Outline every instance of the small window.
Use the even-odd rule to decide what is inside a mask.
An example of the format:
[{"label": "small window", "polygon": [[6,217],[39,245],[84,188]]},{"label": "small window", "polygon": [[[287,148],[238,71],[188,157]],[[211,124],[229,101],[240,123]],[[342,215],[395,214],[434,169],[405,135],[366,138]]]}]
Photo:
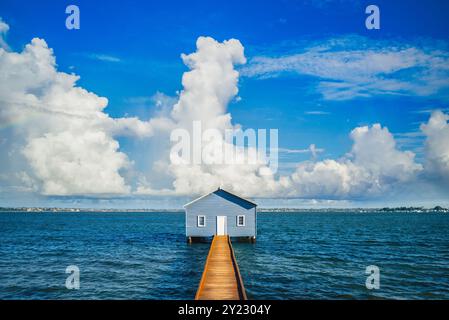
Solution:
[{"label": "small window", "polygon": [[245,226],[245,217],[244,215],[241,215],[237,216],[237,226],[241,227],[244,226]]},{"label": "small window", "polygon": [[206,225],[206,217],[204,215],[200,215],[197,217],[197,221],[198,227],[205,227]]}]

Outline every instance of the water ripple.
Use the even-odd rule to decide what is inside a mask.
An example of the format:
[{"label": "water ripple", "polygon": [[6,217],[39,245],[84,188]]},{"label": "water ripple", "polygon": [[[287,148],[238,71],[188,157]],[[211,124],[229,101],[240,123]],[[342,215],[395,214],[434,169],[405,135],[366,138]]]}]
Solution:
[{"label": "water ripple", "polygon": [[[263,213],[258,216],[258,238],[255,244],[235,243],[234,247],[249,298],[254,299],[449,299],[449,215],[413,214],[291,213]],[[209,247],[208,243],[187,245],[184,236],[184,216],[180,213],[53,213],[31,214],[1,213],[0,218],[0,299],[192,299],[195,294]],[[381,286],[379,290],[367,290],[365,268],[369,265],[377,265],[381,272]],[[81,290],[67,290],[65,267],[76,264],[80,269]]]}]

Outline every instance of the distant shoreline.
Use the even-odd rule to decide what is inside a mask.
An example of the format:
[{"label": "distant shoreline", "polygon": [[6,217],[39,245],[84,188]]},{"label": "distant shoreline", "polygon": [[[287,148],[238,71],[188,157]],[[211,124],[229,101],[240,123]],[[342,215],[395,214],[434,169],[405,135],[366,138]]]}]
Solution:
[{"label": "distant shoreline", "polygon": [[[443,207],[437,206],[433,208],[416,207],[374,208],[261,208],[256,210],[260,213],[307,213],[311,212],[322,213],[331,212],[336,213],[341,212],[364,213],[371,213],[375,212],[382,213],[449,213],[449,209]],[[118,213],[143,213],[147,212],[162,213],[173,213],[184,212],[184,210],[179,208],[173,209],[119,209],[105,208],[101,209],[89,208],[63,208],[41,207],[22,207],[14,208],[0,207],[0,213],[12,212],[25,213],[87,213],[91,212]]]}]

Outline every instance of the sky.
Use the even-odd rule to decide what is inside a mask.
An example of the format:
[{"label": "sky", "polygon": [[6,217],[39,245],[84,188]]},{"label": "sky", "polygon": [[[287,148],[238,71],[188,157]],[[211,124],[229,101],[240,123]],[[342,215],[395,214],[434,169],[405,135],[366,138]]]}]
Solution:
[{"label": "sky", "polygon": [[[343,0],[249,1],[128,1],[124,4],[108,1],[42,1],[38,2],[2,0],[0,9],[0,206],[116,207],[121,208],[178,208],[191,199],[220,187],[255,200],[263,207],[375,207],[409,205],[422,206],[449,205],[449,26],[447,1],[355,1]],[[221,139],[203,143],[215,160],[227,148],[258,159],[250,164],[173,163],[171,134],[178,128],[192,133],[194,121],[201,121],[203,129],[215,129],[222,133],[231,128],[278,130],[278,165],[275,171],[250,145],[241,150]],[[367,29],[365,8],[373,3],[380,9],[380,29]],[[80,11],[80,29],[66,29],[66,6],[76,4]]]}]

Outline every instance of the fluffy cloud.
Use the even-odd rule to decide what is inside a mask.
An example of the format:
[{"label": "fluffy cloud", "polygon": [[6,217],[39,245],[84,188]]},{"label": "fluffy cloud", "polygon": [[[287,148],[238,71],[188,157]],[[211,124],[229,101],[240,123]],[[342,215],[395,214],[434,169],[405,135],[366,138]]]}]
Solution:
[{"label": "fluffy cloud", "polygon": [[243,46],[238,40],[233,39],[220,43],[209,37],[199,37],[196,44],[198,48],[196,52],[188,55],[182,54],[183,61],[192,71],[185,72],[182,78],[182,84],[184,88],[180,95],[178,103],[173,107],[172,116],[178,126],[191,127],[193,121],[201,121],[205,127],[204,129],[211,128],[224,129],[230,127],[230,114],[226,113],[227,105],[231,99],[237,95],[238,91],[237,83],[239,74],[234,68],[234,64],[242,64],[246,62]]},{"label": "fluffy cloud", "polygon": [[430,96],[443,93],[447,96],[449,85],[449,55],[447,51],[422,45],[416,47],[396,42],[390,42],[369,40],[361,37],[345,37],[326,41],[304,49],[301,53],[286,56],[274,57],[261,56],[253,58],[248,66],[242,69],[243,75],[251,77],[273,77],[278,76],[283,72],[291,72],[314,77],[318,80],[317,89],[325,99],[334,100],[345,100],[360,97],[368,97],[381,94],[392,95],[399,94],[423,96]]},{"label": "fluffy cloud", "polygon": [[434,111],[431,116],[428,123],[421,125],[421,129],[426,137],[426,162],[425,164],[427,172],[436,179],[441,180],[446,184],[449,184],[449,123],[448,125],[449,115],[439,111]]},{"label": "fluffy cloud", "polygon": [[294,195],[304,197],[315,197],[319,195],[325,197],[363,197],[381,194],[396,184],[414,180],[417,174],[422,170],[422,166],[414,161],[415,155],[411,152],[397,150],[393,136],[386,128],[382,128],[378,123],[370,127],[365,126],[356,128],[350,134],[354,142],[351,152],[341,160],[326,160],[318,162],[307,162],[299,164],[298,168],[292,176]]},{"label": "fluffy cloud", "polygon": [[[257,151],[253,148],[240,149],[221,140],[210,142],[202,140],[204,154],[215,160],[222,159],[226,149],[231,149],[242,157],[245,152],[247,158],[244,165],[229,161],[224,164],[210,164],[172,163],[162,168],[173,176],[173,189],[156,190],[143,186],[139,187],[139,193],[148,194],[201,194],[219,186],[232,190],[242,195],[266,197],[333,197],[366,196],[382,193],[395,184],[413,180],[417,173],[422,170],[421,165],[415,163],[413,153],[398,151],[392,134],[386,129],[377,124],[370,127],[360,127],[353,130],[351,136],[354,142],[351,152],[344,159],[300,163],[292,176],[276,176],[271,173],[266,160],[257,157]],[[226,113],[228,102],[238,94],[238,72],[234,70],[234,65],[244,63],[243,47],[236,39],[219,43],[210,38],[198,38],[197,51],[190,55],[183,55],[183,60],[192,69],[183,76],[184,90],[180,93],[179,101],[174,107],[172,115],[175,120],[175,127],[181,127],[191,132],[192,121],[199,120],[209,128],[217,128],[221,130],[232,127],[230,115]]]},{"label": "fluffy cloud", "polygon": [[53,51],[49,49],[45,41],[37,38],[31,41],[21,53],[8,52],[0,47],[0,68],[1,72],[0,101],[0,123],[13,125],[17,135],[24,139],[17,138],[16,143],[23,143],[22,152],[32,170],[33,177],[41,183],[41,193],[51,195],[96,194],[119,194],[128,193],[130,189],[120,171],[126,169],[130,163],[127,156],[119,150],[119,145],[114,136],[122,135],[151,136],[155,130],[162,130],[171,124],[165,119],[154,119],[145,122],[135,118],[111,118],[103,111],[109,101],[75,85],[79,77],[57,71]]},{"label": "fluffy cloud", "polygon": [[377,124],[370,127],[357,127],[350,133],[354,143],[350,152],[344,157],[338,160],[328,159],[321,161],[308,161],[299,163],[294,173],[287,176],[277,176],[266,174],[263,170],[269,170],[266,163],[260,162],[250,165],[233,164],[221,165],[184,165],[170,164],[170,171],[175,177],[173,194],[201,194],[220,185],[228,189],[247,196],[270,197],[322,198],[329,199],[362,198],[381,195],[396,186],[413,181],[423,169],[421,165],[415,162],[413,153],[408,151],[401,151],[397,149],[393,136],[387,129]]},{"label": "fluffy cloud", "polygon": [[[182,59],[191,70],[183,74],[182,84],[184,88],[180,93],[178,102],[174,106],[170,116],[174,122],[174,127],[185,129],[192,134],[192,121],[200,121],[203,131],[213,128],[221,134],[221,138],[211,141],[202,137],[202,153],[213,163],[221,162],[226,152],[233,152],[237,154],[235,158],[225,164],[217,164],[167,163],[159,162],[159,169],[169,172],[173,179],[173,189],[155,190],[147,185],[141,185],[138,189],[138,194],[168,194],[185,195],[205,193],[216,187],[222,186],[243,194],[268,194],[268,190],[275,191],[279,186],[279,181],[275,181],[272,175],[266,174],[269,170],[266,161],[261,160],[254,148],[241,149],[224,141],[224,130],[234,128],[231,122],[231,117],[227,110],[227,104],[238,95],[238,81],[239,73],[234,69],[234,65],[245,63],[244,48],[238,40],[233,39],[220,43],[209,37],[200,37],[197,41],[197,52],[187,55],[183,54]],[[238,162],[238,156],[245,158],[245,161]],[[258,185],[266,186],[262,193]]]},{"label": "fluffy cloud", "polygon": [[102,130],[72,131],[67,130],[57,133],[49,133],[41,137],[31,139],[24,149],[24,153],[34,170],[35,175],[43,182],[42,190],[44,194],[55,195],[113,193],[129,193],[129,187],[125,185],[125,181],[119,173],[119,169],[126,168],[128,160],[126,155],[118,151],[119,144]]},{"label": "fluffy cloud", "polygon": [[[176,100],[159,93],[154,97],[161,108],[160,112],[147,121],[129,117],[112,119],[104,110],[107,106],[108,100],[77,86],[78,76],[57,71],[54,54],[43,39],[34,39],[19,53],[0,48],[0,124],[14,128],[14,138],[1,142],[2,148],[13,143],[13,149],[2,153],[0,157],[22,154],[28,167],[15,170],[28,189],[49,195],[125,194],[132,193],[147,195],[184,195],[201,194],[220,186],[246,196],[299,198],[336,198],[340,199],[378,195],[386,192],[397,185],[411,183],[424,171],[449,176],[448,116],[440,112],[434,113],[422,130],[427,137],[427,161],[424,168],[416,162],[412,152],[399,150],[391,133],[379,124],[355,128],[350,135],[354,145],[343,159],[299,162],[293,174],[281,176],[273,173],[266,158],[261,157],[254,147],[241,148],[226,142],[221,136],[225,130],[238,128],[227,109],[229,102],[237,97],[239,74],[235,67],[246,62],[243,45],[236,39],[220,42],[208,37],[199,37],[196,52],[181,57],[190,70],[184,73],[182,80],[183,89]],[[344,83],[372,77],[380,72],[387,74],[425,62],[419,53],[410,48],[391,53],[373,52],[367,61],[359,52],[341,66],[338,62],[343,57],[327,56],[325,50],[315,49],[315,55],[324,65],[305,63],[312,57],[300,58],[311,73],[324,78],[341,78]],[[205,157],[212,160],[208,164],[178,163],[170,162],[170,132],[174,129],[183,129],[192,133],[192,121],[201,121],[203,130],[216,129],[221,138],[212,140],[203,137],[201,151]],[[117,136],[145,138],[158,137],[152,142],[161,146],[153,156],[152,173],[145,176],[137,174],[129,176],[139,176],[139,181],[129,181],[124,171],[132,170],[133,162],[120,149]],[[225,164],[220,164],[223,154],[231,150],[239,156]],[[247,75],[265,73],[253,66],[245,70]],[[310,151],[314,156],[321,150],[312,145]],[[285,63],[297,68],[296,58]],[[162,188],[158,182],[162,180],[169,181]],[[239,162],[238,157],[244,157],[246,165]],[[136,182],[137,189],[130,187]],[[369,68],[364,67],[371,60]],[[260,68],[269,64],[259,64]],[[344,70],[349,65],[351,70]]]}]

